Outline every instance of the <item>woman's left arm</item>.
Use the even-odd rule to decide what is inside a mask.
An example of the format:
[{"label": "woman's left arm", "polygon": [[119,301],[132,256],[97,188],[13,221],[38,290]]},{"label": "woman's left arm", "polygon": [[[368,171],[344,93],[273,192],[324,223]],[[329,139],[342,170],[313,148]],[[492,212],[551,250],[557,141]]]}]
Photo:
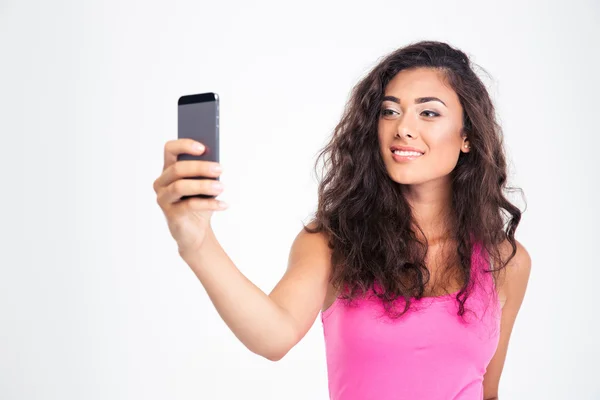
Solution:
[{"label": "woman's left arm", "polygon": [[[525,294],[531,270],[531,259],[526,249],[517,241],[517,249],[516,253],[504,270],[504,277],[500,280],[501,290],[506,297],[506,301],[502,309],[499,344],[496,351],[488,366],[485,374],[483,383],[485,400],[498,400],[498,391],[499,383],[506,357],[509,341],[514,324]],[[507,241],[501,248],[501,253],[505,260],[512,252],[512,248]]]}]

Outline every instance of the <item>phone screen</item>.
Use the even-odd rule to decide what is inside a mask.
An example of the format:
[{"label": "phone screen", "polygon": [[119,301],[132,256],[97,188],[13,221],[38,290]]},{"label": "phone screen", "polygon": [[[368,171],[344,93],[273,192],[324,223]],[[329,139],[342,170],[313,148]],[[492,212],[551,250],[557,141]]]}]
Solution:
[{"label": "phone screen", "polygon": [[202,143],[206,149],[202,155],[198,156],[183,154],[178,157],[178,160],[201,160],[219,162],[219,105],[218,96],[214,93],[204,93],[202,94],[182,96],[178,102],[178,138],[190,138]]}]

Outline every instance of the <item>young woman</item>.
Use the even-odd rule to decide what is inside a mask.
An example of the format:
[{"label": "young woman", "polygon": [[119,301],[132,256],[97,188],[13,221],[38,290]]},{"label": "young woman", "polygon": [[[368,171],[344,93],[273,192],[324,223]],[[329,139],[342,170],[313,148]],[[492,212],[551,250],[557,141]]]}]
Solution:
[{"label": "young woman", "polygon": [[440,42],[423,41],[398,49],[383,59],[355,88],[339,125],[322,153],[327,172],[319,187],[319,204],[314,220],[299,233],[291,248],[287,272],[268,296],[240,273],[217,241],[209,223],[213,212],[227,208],[215,199],[179,199],[185,195],[201,194],[219,195],[223,190],[215,181],[182,179],[195,176],[219,177],[219,166],[209,162],[176,160],[179,153],[202,154],[202,145],[186,139],[166,143],[164,170],[153,186],[181,256],[198,277],[223,320],[248,349],[273,361],[280,359],[303,338],[321,311],[326,348],[331,399],[497,399],[499,382],[513,325],[525,294],[531,263],[527,250],[513,237],[522,213],[505,198],[507,171],[501,133],[489,95],[464,52]]}]

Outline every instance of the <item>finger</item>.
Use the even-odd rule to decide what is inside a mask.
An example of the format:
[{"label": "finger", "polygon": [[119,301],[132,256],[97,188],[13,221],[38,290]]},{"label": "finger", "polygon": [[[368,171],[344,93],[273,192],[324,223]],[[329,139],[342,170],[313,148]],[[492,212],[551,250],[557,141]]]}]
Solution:
[{"label": "finger", "polygon": [[214,199],[193,198],[189,198],[182,201],[175,203],[172,207],[175,212],[193,211],[197,212],[204,211],[219,211],[224,210],[228,208],[228,204],[222,201]]},{"label": "finger", "polygon": [[184,154],[199,155],[203,154],[205,148],[203,144],[195,140],[186,138],[181,138],[183,139],[178,139],[169,141],[165,144],[164,153],[164,160],[163,171],[176,162],[179,154]]},{"label": "finger", "polygon": [[209,179],[179,179],[165,187],[164,189],[159,192],[157,201],[161,204],[170,204],[179,201],[182,196],[192,196],[201,194],[204,195],[216,196],[222,193],[223,189],[223,185],[221,182]]},{"label": "finger", "polygon": [[203,177],[206,178],[218,178],[222,172],[222,168],[219,163],[206,161],[192,160],[183,160],[175,163],[168,167],[155,182],[154,186],[156,193],[163,187],[165,187],[180,179],[187,178]]}]

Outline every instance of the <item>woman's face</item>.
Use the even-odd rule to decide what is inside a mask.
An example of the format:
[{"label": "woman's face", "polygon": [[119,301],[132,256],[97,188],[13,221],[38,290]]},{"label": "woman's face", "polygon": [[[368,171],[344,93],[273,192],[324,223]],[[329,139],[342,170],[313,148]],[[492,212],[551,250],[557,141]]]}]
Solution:
[{"label": "woman's face", "polygon": [[[460,135],[463,127],[463,110],[458,97],[454,90],[444,83],[442,73],[432,69],[421,68],[399,72],[388,84],[385,90],[378,121],[378,134],[381,152],[388,173],[395,182],[410,185],[419,184],[440,179],[446,179],[456,165],[461,151],[469,153],[469,141]],[[413,148],[415,152],[402,148]]]}]

